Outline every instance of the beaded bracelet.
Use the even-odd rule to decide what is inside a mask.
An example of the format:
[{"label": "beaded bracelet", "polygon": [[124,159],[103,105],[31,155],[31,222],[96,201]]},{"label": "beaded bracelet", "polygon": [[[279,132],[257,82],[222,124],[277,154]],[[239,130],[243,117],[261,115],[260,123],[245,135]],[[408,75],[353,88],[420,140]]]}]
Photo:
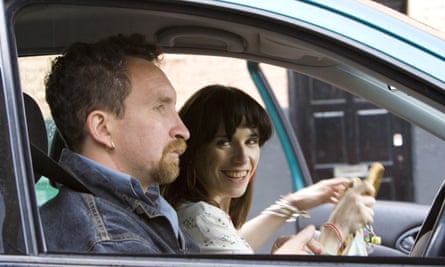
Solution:
[{"label": "beaded bracelet", "polygon": [[281,199],[280,199],[273,204],[262,212],[262,214],[271,214],[280,217],[285,218],[287,222],[290,222],[295,221],[297,217],[302,216],[306,218],[310,217],[307,211],[303,210],[300,210],[294,206],[291,205],[287,200]]}]

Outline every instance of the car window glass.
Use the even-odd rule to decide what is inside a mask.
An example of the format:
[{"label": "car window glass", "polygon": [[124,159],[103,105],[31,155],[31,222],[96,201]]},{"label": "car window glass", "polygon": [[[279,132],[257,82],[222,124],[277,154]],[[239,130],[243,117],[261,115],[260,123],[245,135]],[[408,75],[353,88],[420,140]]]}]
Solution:
[{"label": "car window glass", "polygon": [[[51,67],[51,62],[55,56],[37,56],[33,57],[25,57],[19,58],[19,67],[22,90],[33,98],[38,104],[45,120],[45,124],[48,136],[48,142],[50,145],[56,128],[51,117],[50,111],[45,99],[44,80]],[[35,186],[38,204],[41,205],[45,202],[53,197],[57,194],[57,190],[55,187],[51,186],[49,180],[45,177],[41,177]]]}]

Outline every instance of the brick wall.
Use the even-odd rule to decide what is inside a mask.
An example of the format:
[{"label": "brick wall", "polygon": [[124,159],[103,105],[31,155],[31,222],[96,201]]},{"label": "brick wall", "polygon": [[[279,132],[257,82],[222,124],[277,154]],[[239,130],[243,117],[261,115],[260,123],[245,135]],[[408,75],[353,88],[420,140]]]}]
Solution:
[{"label": "brick wall", "polygon": [[444,32],[445,32],[445,0],[408,0],[408,10],[407,12],[409,16],[421,22]]}]

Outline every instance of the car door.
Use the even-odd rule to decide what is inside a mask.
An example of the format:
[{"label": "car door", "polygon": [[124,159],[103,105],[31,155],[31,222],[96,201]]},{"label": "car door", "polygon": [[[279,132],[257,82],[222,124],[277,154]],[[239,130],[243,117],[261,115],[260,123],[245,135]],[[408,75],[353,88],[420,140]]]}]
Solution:
[{"label": "car door", "polygon": [[[37,210],[38,203],[33,188],[34,174],[23,104],[18,65],[18,56],[54,55],[61,52],[63,48],[75,41],[92,41],[112,33],[140,31],[159,39],[166,53],[191,54],[200,54],[241,58],[272,64],[315,76],[344,89],[349,89],[366,98],[378,102],[392,112],[404,115],[412,121],[439,136],[444,136],[439,129],[444,125],[439,109],[443,94],[438,89],[443,88],[441,82],[431,82],[432,78],[420,71],[409,64],[398,66],[396,59],[388,60],[380,53],[372,54],[373,49],[337,32],[329,31],[327,26],[344,19],[363,28],[371,26],[351,16],[342,16],[334,7],[343,8],[344,2],[331,2],[333,7],[325,8],[326,2],[292,1],[281,1],[279,6],[271,2],[256,2],[256,6],[250,6],[247,0],[239,4],[228,1],[62,1],[6,1],[2,36],[6,36],[7,45],[2,38],[2,91],[0,123],[1,131],[0,149],[5,160],[1,162],[0,176],[10,196],[7,201],[13,203],[5,215],[19,213],[19,224],[7,224],[8,230],[17,227],[24,233],[16,235],[20,240],[12,243],[14,249],[13,256],[0,255],[0,262],[7,265],[50,266],[230,266],[358,266],[366,264],[385,266],[443,266],[443,258],[394,257],[390,259],[379,257],[366,258],[322,256],[310,255],[306,256],[236,255],[152,255],[143,256],[125,255],[101,255],[56,253],[47,250]],[[308,182],[304,164],[297,150],[298,146],[284,111],[275,101],[275,94],[268,95],[265,84],[258,80],[258,72],[251,71],[254,83],[259,86],[262,98],[274,120],[277,133],[276,145],[284,151],[279,163],[266,162],[272,172],[262,179],[269,182],[267,186],[257,185],[269,193],[278,185],[288,191],[298,190]],[[391,233],[393,228],[405,233],[407,224],[398,225],[396,221],[391,221],[390,227],[375,229],[389,238],[388,244],[393,246],[393,241],[402,235],[398,232]],[[404,222],[406,214],[418,215],[409,205],[401,210],[396,202],[392,209],[381,209],[390,212],[400,209],[399,221]],[[323,27],[318,24],[321,16],[312,16],[307,11],[317,11],[331,19]],[[437,55],[424,56],[432,66],[441,60]],[[395,84],[402,89],[399,93],[386,90],[388,83]],[[312,216],[316,225],[320,225],[323,219],[318,219],[317,211],[313,211]],[[275,191],[265,203],[272,203],[280,195]],[[289,225],[291,234],[298,231],[299,223]],[[387,37],[390,45],[401,41],[393,36]],[[358,16],[361,6],[354,2],[350,2],[350,7],[356,7]],[[276,170],[287,172],[288,177],[279,177]],[[433,108],[411,96],[406,91],[430,104]],[[415,104],[403,106],[404,101],[418,103],[418,110]],[[369,28],[383,36],[386,31]],[[200,79],[200,75],[193,74],[188,79]],[[350,87],[348,83],[359,84],[360,88]],[[375,219],[382,220],[383,226],[387,215]],[[418,47],[407,49],[418,53]],[[277,182],[276,178],[286,179],[286,182]],[[265,194],[260,194],[257,199],[265,199]],[[215,66],[206,64],[207,71]],[[439,96],[430,98],[429,93]],[[431,75],[438,73],[432,69]],[[285,4],[291,7],[285,10]]]}]

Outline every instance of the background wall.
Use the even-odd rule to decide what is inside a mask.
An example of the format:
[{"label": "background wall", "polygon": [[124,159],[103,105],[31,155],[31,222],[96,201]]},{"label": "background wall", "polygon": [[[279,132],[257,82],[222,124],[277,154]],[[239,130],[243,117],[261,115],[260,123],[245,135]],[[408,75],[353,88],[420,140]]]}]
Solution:
[{"label": "background wall", "polygon": [[445,0],[408,0],[408,16],[413,18],[439,30],[445,31]]}]

